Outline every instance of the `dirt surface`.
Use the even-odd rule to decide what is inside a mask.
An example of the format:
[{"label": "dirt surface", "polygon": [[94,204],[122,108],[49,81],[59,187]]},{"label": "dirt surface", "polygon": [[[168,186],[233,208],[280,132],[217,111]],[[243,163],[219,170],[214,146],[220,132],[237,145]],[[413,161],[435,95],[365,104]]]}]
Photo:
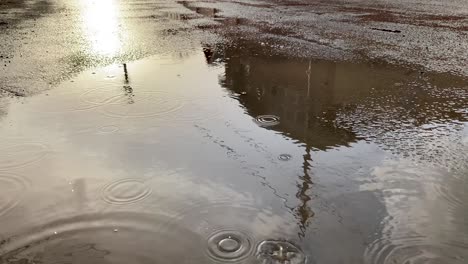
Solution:
[{"label": "dirt surface", "polygon": [[[391,3],[382,1],[166,1],[141,0],[121,1],[101,1],[103,17],[98,15],[89,22],[84,11],[91,0],[76,1],[72,0],[43,0],[13,1],[9,0],[0,2],[0,65],[2,69],[0,76],[1,91],[12,96],[23,96],[43,91],[87,68],[118,62],[127,62],[150,55],[187,50],[187,43],[200,42],[208,44],[221,43],[230,46],[236,38],[257,40],[274,53],[281,53],[296,57],[317,58],[336,60],[380,60],[423,71],[449,72],[453,74],[468,76],[468,8],[463,1],[446,1],[442,4],[437,1],[396,1]],[[93,49],[93,42],[118,36],[119,48],[110,52]],[[93,23],[116,23],[113,33],[93,32]],[[106,6],[119,10],[115,17],[106,17]]]}]

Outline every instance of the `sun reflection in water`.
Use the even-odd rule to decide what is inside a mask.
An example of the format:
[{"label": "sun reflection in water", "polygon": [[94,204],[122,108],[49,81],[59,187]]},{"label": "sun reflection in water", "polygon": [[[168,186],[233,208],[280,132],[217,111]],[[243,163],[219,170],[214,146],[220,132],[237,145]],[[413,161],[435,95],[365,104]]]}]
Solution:
[{"label": "sun reflection in water", "polygon": [[90,45],[92,52],[98,55],[110,57],[116,56],[120,51],[122,42],[121,39],[121,35],[119,30],[118,13],[118,9],[115,0],[82,0],[83,27]]}]

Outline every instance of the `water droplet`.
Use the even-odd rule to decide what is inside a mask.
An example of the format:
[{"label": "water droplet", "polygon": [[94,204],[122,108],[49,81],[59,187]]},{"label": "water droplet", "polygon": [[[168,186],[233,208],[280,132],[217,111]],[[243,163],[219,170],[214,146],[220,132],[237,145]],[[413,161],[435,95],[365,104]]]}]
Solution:
[{"label": "water droplet", "polygon": [[267,264],[281,264],[285,263],[292,264],[302,264],[306,263],[306,257],[300,248],[291,243],[287,241],[273,240],[266,240],[261,242],[257,248],[256,256],[262,263]]},{"label": "water droplet", "polygon": [[255,120],[256,121],[258,125],[265,127],[270,126],[274,126],[279,124],[280,123],[280,119],[278,116],[270,115],[259,115],[261,116],[257,116]]},{"label": "water droplet", "polygon": [[240,242],[230,237],[227,238],[223,239],[219,242],[218,246],[220,250],[227,252],[233,252],[239,249],[240,247]]},{"label": "water droplet", "polygon": [[208,255],[214,259],[220,261],[238,261],[243,259],[247,257],[251,254],[252,250],[252,243],[250,238],[242,232],[225,230],[214,233],[210,236],[208,240]]},{"label": "water droplet", "polygon": [[278,157],[279,160],[286,161],[288,161],[293,157],[289,154],[280,154]]},{"label": "water droplet", "polygon": [[112,125],[104,125],[106,126],[101,126],[98,130],[99,133],[103,134],[107,134],[114,133],[118,131],[119,131],[119,127]]},{"label": "water droplet", "polygon": [[113,229],[113,232],[118,232],[118,229]]}]

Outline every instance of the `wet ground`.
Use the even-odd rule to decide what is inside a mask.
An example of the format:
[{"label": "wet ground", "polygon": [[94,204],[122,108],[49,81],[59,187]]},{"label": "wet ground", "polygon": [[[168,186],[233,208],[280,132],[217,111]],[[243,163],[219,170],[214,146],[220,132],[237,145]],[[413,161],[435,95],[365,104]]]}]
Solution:
[{"label": "wet ground", "polygon": [[[71,0],[67,1],[11,1],[0,5],[0,50],[5,69],[0,76],[0,263],[292,263],[403,264],[468,262],[468,192],[468,81],[465,68],[466,6],[453,1],[434,11],[435,3],[397,2],[392,4],[319,2],[184,2]],[[394,38],[403,37],[435,41],[426,48]],[[407,14],[417,11],[421,15],[411,19]],[[438,53],[443,48],[456,50]]]}]

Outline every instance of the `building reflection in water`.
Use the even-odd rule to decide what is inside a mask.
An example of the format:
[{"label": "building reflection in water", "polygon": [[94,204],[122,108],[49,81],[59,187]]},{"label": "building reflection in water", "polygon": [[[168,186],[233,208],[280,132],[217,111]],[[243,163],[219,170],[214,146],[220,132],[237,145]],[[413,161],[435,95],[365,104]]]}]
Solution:
[{"label": "building reflection in water", "polygon": [[[335,147],[347,146],[362,139],[377,144],[384,150],[394,153],[408,155],[415,151],[421,158],[444,164],[445,160],[438,161],[439,146],[445,146],[445,142],[439,142],[440,138],[447,137],[447,130],[427,130],[439,123],[443,127],[452,126],[454,131],[459,130],[467,119],[465,112],[467,102],[463,98],[464,90],[455,87],[466,87],[466,80],[449,75],[436,74],[427,74],[411,69],[400,68],[377,62],[361,63],[321,61],[290,58],[271,54],[272,48],[239,40],[231,46],[205,46],[203,50],[208,64],[218,65],[223,62],[226,74],[220,79],[220,83],[239,101],[245,112],[254,118],[260,115],[277,115],[281,124],[265,128],[274,130],[304,146],[302,172],[298,182],[296,196],[300,204],[293,208],[289,208],[297,219],[300,230],[300,237],[304,235],[311,219],[314,215],[311,209],[313,181],[312,163],[314,151],[325,151]],[[422,152],[416,146],[427,146]]]},{"label": "building reflection in water", "polygon": [[128,100],[127,99],[128,104],[133,104],[134,102],[134,95],[132,86],[130,85],[129,72],[128,74],[127,64],[125,63],[123,64],[124,74],[124,84],[123,86],[124,92]]},{"label": "building reflection in water", "polygon": [[303,154],[302,173],[298,180],[296,197],[300,203],[295,207],[288,207],[298,222],[299,232],[299,237],[304,237],[310,220],[314,215],[310,205],[313,182],[310,172],[312,168],[312,151],[318,149],[324,150],[334,146],[347,145],[351,142],[357,141],[355,135],[348,130],[337,128],[333,122],[334,114],[333,107],[337,104],[341,103],[335,93],[336,65],[332,63],[320,64],[314,64],[310,61],[294,60],[259,56],[253,57],[245,56],[236,48],[228,49],[222,54],[212,47],[206,46],[203,50],[208,63],[212,63],[217,60],[217,56],[225,56],[225,78],[221,81],[223,86],[233,92],[242,95],[237,98],[252,117],[268,114],[280,117],[281,124],[272,128],[289,137],[305,143],[305,153]]},{"label": "building reflection in water", "polygon": [[[345,103],[346,94],[339,90],[346,87],[340,87],[335,84],[337,76],[337,66],[333,63],[311,63],[310,61],[292,60],[277,58],[250,57],[236,56],[235,51],[228,50],[224,51],[227,57],[225,78],[223,86],[238,94],[245,94],[238,99],[252,117],[266,114],[279,116],[281,121],[280,125],[272,128],[290,137],[304,143],[309,147],[324,150],[337,146],[348,145],[356,140],[355,134],[348,130],[336,127],[334,121],[337,107]],[[208,60],[214,61],[217,52],[206,52]]]}]

